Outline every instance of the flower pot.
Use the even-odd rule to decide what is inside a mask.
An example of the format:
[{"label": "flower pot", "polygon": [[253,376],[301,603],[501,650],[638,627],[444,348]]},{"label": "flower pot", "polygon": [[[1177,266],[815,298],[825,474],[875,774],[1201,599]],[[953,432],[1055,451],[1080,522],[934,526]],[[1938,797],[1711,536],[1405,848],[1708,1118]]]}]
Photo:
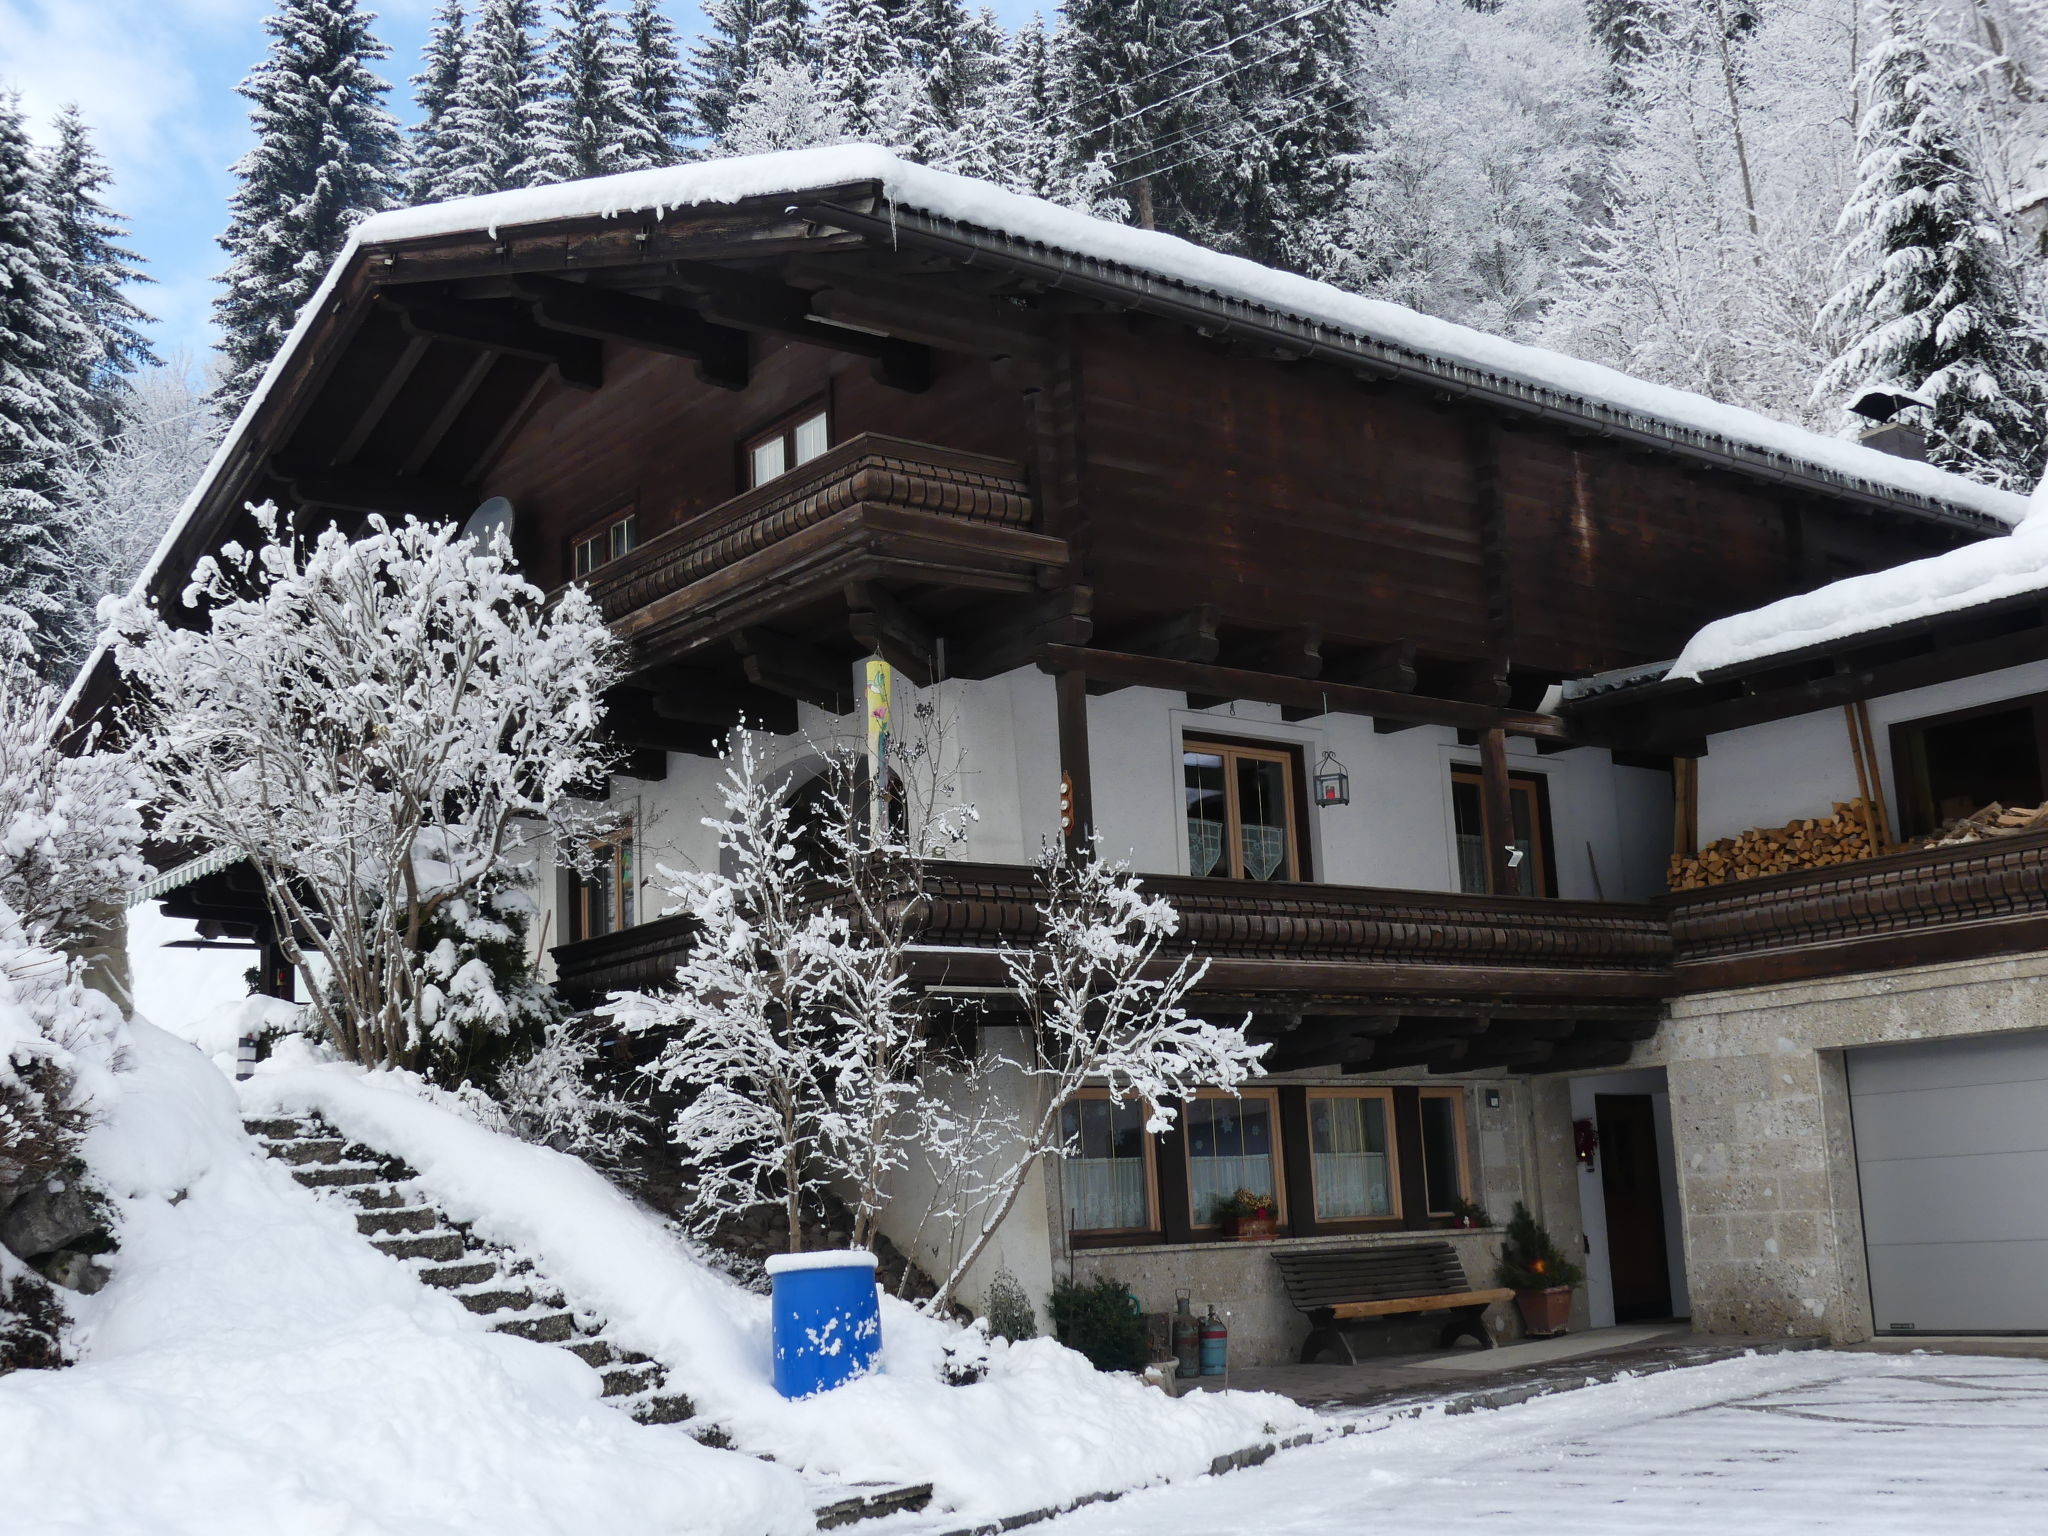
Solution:
[{"label": "flower pot", "polygon": [[1548,1337],[1564,1333],[1567,1329],[1573,1291],[1571,1287],[1559,1286],[1536,1290],[1519,1290],[1514,1293],[1527,1335],[1537,1337]]},{"label": "flower pot", "polygon": [[838,1386],[872,1371],[879,1350],[880,1332],[875,1254],[865,1250],[835,1250],[823,1252],[773,1255],[765,1263],[772,1283],[771,1307],[774,1387],[786,1398],[805,1398]]},{"label": "flower pot", "polygon": [[1277,1235],[1277,1221],[1271,1213],[1254,1216],[1237,1216],[1226,1219],[1225,1229],[1228,1236],[1241,1241],[1272,1239]]},{"label": "flower pot", "polygon": [[1454,1226],[1463,1229],[1475,1229],[1478,1225],[1474,1218],[1467,1216],[1454,1217]]}]

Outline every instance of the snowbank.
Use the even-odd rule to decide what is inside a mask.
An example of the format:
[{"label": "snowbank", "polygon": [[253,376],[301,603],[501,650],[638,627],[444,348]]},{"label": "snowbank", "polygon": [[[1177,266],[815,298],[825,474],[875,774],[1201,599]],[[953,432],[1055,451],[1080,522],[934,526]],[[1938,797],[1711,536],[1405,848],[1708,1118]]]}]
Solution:
[{"label": "snowbank", "polygon": [[489,1332],[451,1298],[426,1288],[359,1238],[345,1209],[313,1198],[241,1133],[233,1089],[195,1048],[137,1021],[127,1067],[85,1154],[119,1203],[121,1244],[106,1291],[76,1301],[84,1359],[75,1369],[0,1377],[0,1503],[8,1530],[210,1536],[324,1532],[354,1536],[671,1531],[756,1536],[813,1529],[800,1479],[750,1457],[703,1448],[677,1431],[643,1427],[600,1401],[598,1376],[563,1350]]},{"label": "snowbank", "polygon": [[1869,484],[1969,509],[2010,525],[2023,515],[2024,498],[1845,440],[1831,438],[1690,392],[1639,380],[1609,368],[1515,342],[1190,243],[1174,236],[1101,220],[977,180],[913,164],[878,146],[852,144],[708,161],[463,199],[377,214],[360,224],[336,271],[359,246],[569,219],[619,216],[817,190],[855,182],[878,181],[891,202],[1024,241],[1116,264],[1491,375],[1763,451]]},{"label": "snowbank", "polygon": [[1712,622],[1694,635],[1666,676],[1693,681],[1720,670],[1918,620],[1964,610],[1990,601],[2048,590],[2048,517],[2036,510],[2007,536],[1997,537],[1884,570],[1846,578],[1812,591]]},{"label": "snowbank", "polygon": [[1078,1355],[1049,1340],[991,1346],[987,1379],[961,1388],[940,1379],[947,1348],[972,1336],[885,1296],[882,1367],[875,1375],[810,1400],[786,1402],[771,1387],[768,1302],[710,1270],[648,1213],[574,1158],[496,1134],[410,1092],[406,1079],[344,1067],[282,1065],[240,1085],[245,1114],[270,1116],[317,1110],[345,1133],[406,1158],[450,1215],[536,1259],[574,1298],[602,1312],[618,1337],[668,1364],[671,1382],[743,1447],[823,1478],[932,1482],[937,1506],[974,1518],[1015,1513],[1088,1493],[1203,1473],[1216,1456],[1314,1424],[1313,1416],[1288,1400],[1267,1394],[1205,1393],[1174,1400],[1130,1377],[1098,1374]]}]

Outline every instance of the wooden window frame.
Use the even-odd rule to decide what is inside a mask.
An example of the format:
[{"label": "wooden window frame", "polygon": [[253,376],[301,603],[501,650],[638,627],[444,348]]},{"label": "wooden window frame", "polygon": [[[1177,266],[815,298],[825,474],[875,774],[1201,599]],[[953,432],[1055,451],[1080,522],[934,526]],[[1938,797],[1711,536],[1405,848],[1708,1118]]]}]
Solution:
[{"label": "wooden window frame", "polygon": [[[569,541],[568,566],[571,580],[583,580],[638,547],[637,506],[629,503],[613,509],[572,536]],[[609,548],[611,532],[623,525],[630,529],[624,548],[595,561],[587,568],[579,569],[580,551],[602,540]]]},{"label": "wooden window frame", "polygon": [[[1144,1147],[1139,1159],[1143,1167],[1147,1208],[1147,1224],[1139,1227],[1113,1228],[1078,1228],[1073,1226],[1063,1181],[1060,1199],[1060,1211],[1069,1240],[1080,1246],[1112,1246],[1135,1241],[1157,1240],[1162,1230],[1162,1207],[1160,1198],[1157,1137],[1144,1131]],[[1089,1088],[1077,1092],[1069,1102],[1114,1102],[1107,1089]],[[1070,1159],[1061,1158],[1062,1172]],[[1061,1124],[1064,1131],[1064,1105]],[[1126,1094],[1125,1103],[1133,1102]]]},{"label": "wooden window frame", "polygon": [[[739,445],[739,480],[743,491],[755,489],[787,474],[827,452],[838,442],[837,424],[829,394],[814,397],[742,439]],[[824,418],[826,442],[819,455],[799,461],[796,457],[796,434],[799,427],[819,417]],[[774,476],[759,480],[754,479],[754,453],[757,448],[777,438],[782,440],[784,459],[783,468]]]},{"label": "wooden window frame", "polygon": [[[615,916],[624,918],[629,897],[627,882],[638,878],[638,862],[634,841],[634,828],[630,825],[591,840],[591,849],[608,848],[612,850],[612,886]],[[564,914],[572,931],[569,942],[578,942],[621,932],[637,924],[638,916],[637,890],[630,893],[634,921],[618,921],[607,927],[604,934],[591,934],[587,904],[593,884],[574,868],[566,870],[567,896]]]},{"label": "wooden window frame", "polygon": [[[1548,774],[1529,770],[1511,770],[1508,775],[1510,797],[1522,788],[1530,795],[1534,864],[1538,876],[1536,898],[1557,899],[1558,886],[1554,836],[1549,793]],[[1452,763],[1450,772],[1454,796],[1457,785],[1469,784],[1483,796],[1484,791],[1481,768],[1475,764]],[[1458,871],[1456,839],[1458,835],[1454,798],[1452,824],[1454,873]]]},{"label": "wooden window frame", "polygon": [[[1179,785],[1183,808],[1179,833],[1192,877],[1192,851],[1188,848],[1185,811],[1186,757],[1191,751],[1212,750],[1225,757],[1225,855],[1232,872],[1203,875],[1195,878],[1225,879],[1255,885],[1307,882],[1313,880],[1308,837],[1308,795],[1303,748],[1298,744],[1214,734],[1187,727],[1180,732]],[[1242,855],[1236,777],[1228,765],[1234,756],[1281,762],[1288,778],[1287,800],[1290,823],[1287,843],[1289,868],[1273,880],[1252,880],[1241,872]]]},{"label": "wooden window frame", "polygon": [[1931,833],[1939,822],[1939,809],[1932,804],[1932,791],[1926,780],[1924,756],[1914,750],[1915,738],[1930,728],[1951,725],[1990,715],[2028,711],[2033,717],[2036,746],[2044,792],[2048,794],[2048,693],[2034,693],[2011,697],[1940,714],[1891,723],[1887,728],[1897,802],[1894,810],[1902,839]]},{"label": "wooden window frame", "polygon": [[[1310,1230],[1316,1233],[1382,1230],[1402,1226],[1403,1218],[1400,1141],[1396,1095],[1391,1085],[1353,1087],[1331,1085],[1303,1084],[1303,1117],[1300,1133],[1303,1141],[1301,1163],[1306,1172],[1309,1190],[1307,1213]],[[1379,1216],[1324,1218],[1317,1209],[1314,1179],[1313,1101],[1334,1098],[1375,1099],[1382,1103],[1387,1144],[1389,1188],[1393,1207],[1389,1213]]]},{"label": "wooden window frame", "polygon": [[1468,1093],[1464,1088],[1424,1087],[1418,1090],[1417,1114],[1418,1142],[1424,1148],[1421,1186],[1424,1192],[1424,1215],[1430,1218],[1456,1219],[1452,1211],[1434,1209],[1428,1205],[1427,1193],[1428,1183],[1427,1140],[1422,1134],[1421,1103],[1434,1099],[1451,1102],[1453,1109],[1453,1142],[1456,1161],[1455,1181],[1457,1198],[1469,1201],[1473,1198],[1468,1137]]},{"label": "wooden window frame", "polygon": [[[1264,1088],[1245,1088],[1236,1093],[1207,1089],[1199,1090],[1189,1102],[1202,1101],[1241,1102],[1257,1098],[1268,1105],[1274,1185],[1276,1229],[1284,1236],[1291,1222],[1286,1173],[1286,1141],[1278,1085]],[[1178,1154],[1182,1167],[1183,1199],[1188,1231],[1198,1239],[1221,1235],[1221,1221],[1199,1222],[1192,1203],[1192,1152],[1186,1124],[1187,1116],[1182,1114]]]}]

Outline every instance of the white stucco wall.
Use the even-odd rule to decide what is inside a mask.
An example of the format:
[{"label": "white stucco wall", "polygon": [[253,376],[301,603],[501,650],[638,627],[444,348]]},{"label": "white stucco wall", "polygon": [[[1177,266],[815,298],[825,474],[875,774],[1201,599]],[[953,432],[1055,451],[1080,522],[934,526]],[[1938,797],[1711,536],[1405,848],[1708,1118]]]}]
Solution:
[{"label": "white stucco wall", "polygon": [[[1735,835],[1748,828],[1779,826],[1797,818],[1828,814],[1833,803],[1855,799],[1857,783],[1845,712],[1838,706],[1713,736],[1699,767],[1699,835],[1702,843]],[[1872,699],[1868,707],[1886,802],[1893,812],[1892,835],[1897,835],[1897,792],[1889,741],[1889,726],[2048,691],[2048,662],[2038,662]]]}]

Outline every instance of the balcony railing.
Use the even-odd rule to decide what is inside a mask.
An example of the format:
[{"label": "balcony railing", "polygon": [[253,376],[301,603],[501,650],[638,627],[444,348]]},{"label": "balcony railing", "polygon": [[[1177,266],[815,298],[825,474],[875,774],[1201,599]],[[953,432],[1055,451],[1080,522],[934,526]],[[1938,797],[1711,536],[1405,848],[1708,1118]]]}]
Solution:
[{"label": "balcony railing", "polygon": [[874,434],[862,434],[769,482],[698,514],[599,569],[584,584],[606,617],[625,635],[643,640],[675,625],[697,623],[727,607],[747,582],[733,573],[758,563],[776,586],[789,587],[846,555],[851,543],[864,555],[886,561],[891,541],[929,547],[936,538],[954,557],[1002,571],[1026,571],[1045,560],[1064,558],[1064,544],[1032,534],[1033,503],[1023,467],[1007,460]]},{"label": "balcony railing", "polygon": [[1677,965],[1673,990],[1687,991],[1873,970],[2048,946],[2048,834],[2029,834],[1733,883],[1669,896],[1659,904],[1668,912]]}]

